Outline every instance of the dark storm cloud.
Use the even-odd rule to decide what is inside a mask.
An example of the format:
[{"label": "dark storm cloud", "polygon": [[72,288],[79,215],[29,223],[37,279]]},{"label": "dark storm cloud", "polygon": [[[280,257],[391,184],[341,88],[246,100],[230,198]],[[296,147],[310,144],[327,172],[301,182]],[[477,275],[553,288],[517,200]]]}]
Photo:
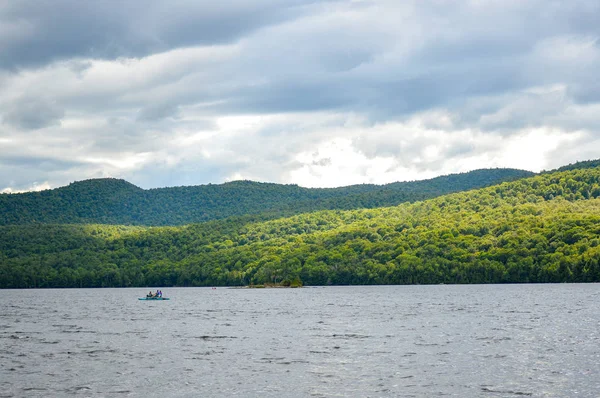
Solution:
[{"label": "dark storm cloud", "polygon": [[185,0],[164,1],[156,0],[102,1],[58,0],[22,0],[0,3],[0,66],[9,68],[35,66],[62,59],[83,58],[113,59],[119,57],[138,57],[179,47],[225,43],[237,40],[253,30],[300,16],[307,5],[319,1],[286,0],[255,0],[251,1],[235,0],[226,2]]}]

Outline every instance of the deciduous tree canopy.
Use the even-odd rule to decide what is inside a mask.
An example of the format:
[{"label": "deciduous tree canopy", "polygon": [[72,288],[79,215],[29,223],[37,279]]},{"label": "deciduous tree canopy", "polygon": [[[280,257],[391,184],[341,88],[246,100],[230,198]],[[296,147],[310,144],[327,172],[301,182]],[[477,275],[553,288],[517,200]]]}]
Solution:
[{"label": "deciduous tree canopy", "polygon": [[363,185],[326,189],[313,189],[290,185],[237,181],[220,185],[211,185],[143,190],[125,181],[116,179],[96,179],[73,183],[66,187],[38,192],[19,194],[0,194],[0,225],[36,224],[45,223],[89,223],[156,226],[171,225],[181,225],[250,214],[267,214],[270,218],[279,217],[319,210],[371,208],[396,205],[404,202],[428,199],[448,193],[483,187],[532,175],[526,171],[510,169],[488,169],[440,177],[429,180],[378,185]]},{"label": "deciduous tree canopy", "polygon": [[578,282],[600,282],[600,167],[572,168],[565,171],[548,173],[467,192],[455,193],[428,200],[377,209],[325,210],[268,220],[261,216],[244,216],[182,226],[154,227],[99,225],[10,225],[0,227],[0,287],[188,286],[235,285],[302,282],[306,285],[342,284],[392,284]]}]

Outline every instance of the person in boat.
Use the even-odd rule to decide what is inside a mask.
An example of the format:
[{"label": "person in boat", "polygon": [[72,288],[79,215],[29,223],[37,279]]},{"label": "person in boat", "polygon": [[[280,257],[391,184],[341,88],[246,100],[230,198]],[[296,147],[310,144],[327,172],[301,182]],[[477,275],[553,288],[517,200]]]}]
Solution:
[{"label": "person in boat", "polygon": [[151,290],[147,295],[146,297],[149,298],[153,297],[153,294]]}]

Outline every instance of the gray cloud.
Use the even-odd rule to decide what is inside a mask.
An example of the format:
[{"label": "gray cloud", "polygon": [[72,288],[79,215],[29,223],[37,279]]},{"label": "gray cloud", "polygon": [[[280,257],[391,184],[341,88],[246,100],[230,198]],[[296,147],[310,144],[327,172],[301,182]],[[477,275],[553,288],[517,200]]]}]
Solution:
[{"label": "gray cloud", "polygon": [[80,166],[84,163],[68,159],[58,159],[50,157],[45,157],[41,156],[31,157],[20,155],[14,155],[4,154],[1,161],[2,168],[14,168],[15,170],[21,168],[43,169],[47,171],[54,171]]},{"label": "gray cloud", "polygon": [[[52,186],[64,181],[108,175],[126,177],[143,187],[218,182],[237,177],[291,183],[302,172],[307,184],[322,185],[328,170],[356,174],[355,182],[374,181],[378,169],[388,179],[421,176],[424,171],[441,174],[473,167],[528,165],[505,157],[503,147],[537,130],[578,138],[564,143],[565,153],[557,157],[552,148],[535,162],[535,168],[551,163],[549,156],[571,162],[600,151],[600,86],[595,83],[600,61],[600,4],[596,1],[549,2],[540,0],[447,3],[436,1],[333,1],[271,0],[218,2],[177,0],[168,4],[157,0],[120,2],[40,1],[24,0],[0,5],[0,162],[9,166],[8,156],[18,147],[27,171],[10,170],[22,180],[1,174],[0,190],[11,185],[25,187],[46,179]],[[47,171],[41,169],[47,158],[58,159]],[[60,163],[76,152],[76,164]],[[344,162],[357,164],[353,169],[344,168]]]},{"label": "gray cloud", "polygon": [[33,130],[55,125],[60,124],[60,119],[64,117],[64,110],[58,104],[39,98],[22,98],[11,104],[2,114],[2,122],[25,130]]},{"label": "gray cloud", "polygon": [[322,158],[317,161],[313,161],[312,164],[312,165],[317,166],[328,166],[332,164],[332,162],[331,158]]},{"label": "gray cloud", "polygon": [[258,0],[252,1],[236,0],[223,3],[208,1],[174,0],[167,3],[157,0],[133,0],[125,2],[83,2],[75,0],[26,0],[4,4],[0,10],[0,51],[3,55],[0,59],[0,67],[23,67],[40,65],[57,60],[72,58],[87,58],[114,59],[118,57],[140,57],[178,47],[219,44],[234,41],[259,28],[278,23],[302,15],[308,3],[300,0],[277,1],[273,0]]},{"label": "gray cloud", "polygon": [[148,165],[142,170],[123,173],[119,176],[139,186],[147,188],[157,188],[169,186],[185,186],[198,185],[201,180],[203,184],[214,183],[222,183],[229,175],[241,166],[235,162],[231,163],[217,163],[195,158],[193,162],[185,161],[173,166],[159,160]]},{"label": "gray cloud", "polygon": [[145,121],[154,121],[162,119],[169,117],[177,117],[179,111],[179,107],[174,104],[162,104],[151,104],[145,107],[139,111],[137,116],[138,120]]},{"label": "gray cloud", "polygon": [[67,158],[57,158],[41,155],[22,153],[18,153],[11,155],[3,152],[0,158],[0,193],[6,190],[6,192],[31,190],[39,187],[47,189],[52,187],[65,185],[74,180],[72,176],[90,175],[88,178],[101,177],[91,170],[86,168],[86,164],[75,160],[71,160]]}]

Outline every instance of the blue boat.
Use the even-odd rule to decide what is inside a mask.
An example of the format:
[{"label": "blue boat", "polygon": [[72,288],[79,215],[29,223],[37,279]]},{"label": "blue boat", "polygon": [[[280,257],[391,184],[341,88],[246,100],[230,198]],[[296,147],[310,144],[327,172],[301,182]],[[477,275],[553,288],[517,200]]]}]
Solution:
[{"label": "blue boat", "polygon": [[138,298],[138,300],[168,300],[171,298],[161,297],[146,297],[142,298]]}]

